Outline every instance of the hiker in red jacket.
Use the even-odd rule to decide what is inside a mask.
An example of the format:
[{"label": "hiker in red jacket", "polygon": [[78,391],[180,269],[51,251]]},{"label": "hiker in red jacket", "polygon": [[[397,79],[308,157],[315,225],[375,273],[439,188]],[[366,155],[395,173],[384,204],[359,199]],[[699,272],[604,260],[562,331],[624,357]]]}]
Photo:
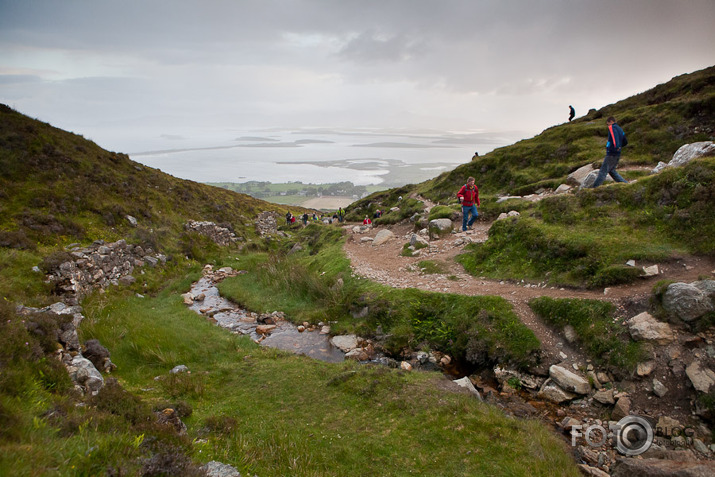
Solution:
[{"label": "hiker in red jacket", "polygon": [[[457,194],[457,196],[462,206],[463,216],[462,231],[465,231],[472,226],[474,222],[478,217],[477,205],[480,205],[478,190],[475,184],[475,180],[473,177],[469,177],[466,184],[461,188]],[[468,220],[470,212],[472,216],[470,221]]]}]

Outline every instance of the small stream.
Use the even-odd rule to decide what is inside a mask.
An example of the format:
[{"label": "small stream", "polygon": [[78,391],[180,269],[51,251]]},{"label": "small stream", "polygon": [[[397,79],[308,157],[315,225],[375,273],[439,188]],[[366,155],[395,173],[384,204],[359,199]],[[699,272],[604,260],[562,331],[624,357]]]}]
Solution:
[{"label": "small stream", "polygon": [[288,351],[324,361],[331,362],[342,362],[345,358],[344,352],[331,344],[329,335],[307,330],[300,332],[297,327],[288,321],[280,319],[275,322],[276,327],[267,335],[259,334],[255,329],[261,325],[253,315],[230,301],[220,296],[218,289],[209,277],[203,277],[192,285],[190,292],[193,297],[203,297],[202,301],[196,298],[189,307],[197,313],[215,320],[218,325],[230,331],[250,336],[254,341],[260,342],[261,345]]}]

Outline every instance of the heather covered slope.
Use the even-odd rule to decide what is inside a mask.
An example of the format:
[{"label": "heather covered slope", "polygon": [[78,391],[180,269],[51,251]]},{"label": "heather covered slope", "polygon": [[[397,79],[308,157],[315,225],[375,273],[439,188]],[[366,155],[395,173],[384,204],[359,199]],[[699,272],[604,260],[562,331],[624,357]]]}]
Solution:
[{"label": "heather covered slope", "polygon": [[[269,209],[284,212],[283,208],[245,195],[176,178],[132,161],[124,154],[106,151],[81,136],[61,130],[18,113],[4,105],[0,105],[0,201],[0,244],[17,248],[31,247],[33,243],[50,244],[74,241],[136,237],[141,240],[165,241],[161,247],[169,247],[177,238],[186,220],[205,220],[228,225],[240,236],[251,235],[251,231],[244,226],[260,211]],[[127,219],[128,215],[137,219],[138,227],[134,230]]]},{"label": "heather covered slope", "polygon": [[715,66],[694,73],[680,76],[642,93],[596,110],[592,110],[585,116],[577,118],[571,122],[549,128],[537,136],[494,151],[469,163],[458,167],[418,187],[425,196],[435,201],[444,200],[454,195],[454,191],[471,175],[477,178],[477,183],[487,194],[520,195],[531,193],[542,187],[555,187],[564,182],[569,173],[588,163],[599,164],[603,156],[606,137],[605,119],[614,115],[627,134],[630,143],[622,155],[621,166],[640,165],[654,166],[660,161],[668,162],[678,148],[687,143],[711,140],[715,132]]},{"label": "heather covered slope", "polygon": [[[701,158],[682,168],[673,168],[651,176],[650,171],[660,162],[668,162],[678,148],[689,143],[714,140],[715,134],[715,66],[695,73],[681,76],[645,92],[588,114],[571,122],[550,128],[537,136],[497,150],[426,182],[374,194],[351,205],[348,217],[354,219],[378,209],[400,208],[379,218],[376,223],[392,223],[412,217],[422,209],[421,196],[441,205],[429,217],[457,215],[461,212],[455,195],[468,176],[475,176],[482,200],[480,211],[483,220],[494,220],[501,212],[520,211],[521,220],[502,221],[492,228],[486,243],[472,246],[460,259],[470,273],[501,279],[544,281],[553,285],[600,287],[637,280],[638,271],[623,265],[632,258],[650,264],[673,260],[683,254],[714,255],[715,249],[715,158]],[[606,138],[605,118],[614,115],[628,135],[629,144],[623,153],[619,169],[630,184],[605,185],[597,189],[573,189],[567,193],[554,195],[555,188],[566,182],[568,174],[585,165],[601,166]],[[516,199],[497,201],[500,196],[523,196],[538,192],[538,201]]]}]

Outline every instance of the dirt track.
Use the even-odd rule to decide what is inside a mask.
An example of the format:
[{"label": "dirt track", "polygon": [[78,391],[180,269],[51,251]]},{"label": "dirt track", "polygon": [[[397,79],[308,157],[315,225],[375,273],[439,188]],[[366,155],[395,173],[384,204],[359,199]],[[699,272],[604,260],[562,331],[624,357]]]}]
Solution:
[{"label": "dirt track", "polygon": [[[352,234],[346,242],[345,251],[356,274],[395,288],[414,288],[431,291],[469,295],[496,295],[504,298],[512,303],[515,311],[525,325],[531,329],[542,343],[542,349],[546,355],[558,355],[562,352],[568,356],[565,362],[586,362],[579,351],[569,346],[562,336],[537,318],[528,305],[530,299],[543,296],[558,298],[579,298],[607,300],[621,307],[624,315],[633,304],[645,304],[651,295],[653,286],[658,280],[669,279],[677,281],[692,282],[705,275],[710,277],[715,269],[715,261],[700,257],[686,256],[672,262],[659,264],[660,274],[656,277],[642,279],[632,284],[597,290],[580,290],[546,286],[538,283],[518,283],[492,280],[471,276],[464,271],[463,267],[454,261],[454,257],[463,251],[464,244],[456,244],[466,238],[473,242],[485,242],[491,222],[479,222],[474,224],[473,230],[453,234],[441,240],[431,241],[429,248],[423,248],[419,257],[405,257],[400,255],[403,245],[409,241],[409,234],[413,232],[413,224],[386,227],[397,236],[382,245],[375,246],[369,241],[362,241],[363,236],[374,238],[380,228],[374,228],[364,234]],[[424,274],[416,264],[424,259],[442,264],[446,273]],[[638,263],[637,266],[648,266],[652,263]],[[346,226],[350,234],[352,226]]]}]

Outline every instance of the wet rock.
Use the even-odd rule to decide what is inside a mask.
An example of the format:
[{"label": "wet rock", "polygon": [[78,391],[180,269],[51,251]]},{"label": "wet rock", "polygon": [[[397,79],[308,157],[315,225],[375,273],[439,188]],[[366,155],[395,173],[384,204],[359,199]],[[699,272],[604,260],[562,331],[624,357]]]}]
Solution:
[{"label": "wet rock", "polygon": [[356,335],[352,334],[350,335],[341,335],[332,337],[330,341],[332,345],[338,348],[344,352],[348,352],[358,347],[358,339]]},{"label": "wet rock", "polygon": [[189,371],[189,368],[185,365],[178,365],[176,366],[170,370],[170,374],[174,374],[185,373]]},{"label": "wet rock", "polygon": [[560,387],[566,391],[581,394],[588,394],[591,388],[590,383],[584,378],[558,365],[552,365],[549,369],[549,377]]},{"label": "wet rock", "polygon": [[255,330],[257,334],[262,335],[266,335],[270,334],[273,330],[275,330],[277,326],[275,325],[258,325]]}]

